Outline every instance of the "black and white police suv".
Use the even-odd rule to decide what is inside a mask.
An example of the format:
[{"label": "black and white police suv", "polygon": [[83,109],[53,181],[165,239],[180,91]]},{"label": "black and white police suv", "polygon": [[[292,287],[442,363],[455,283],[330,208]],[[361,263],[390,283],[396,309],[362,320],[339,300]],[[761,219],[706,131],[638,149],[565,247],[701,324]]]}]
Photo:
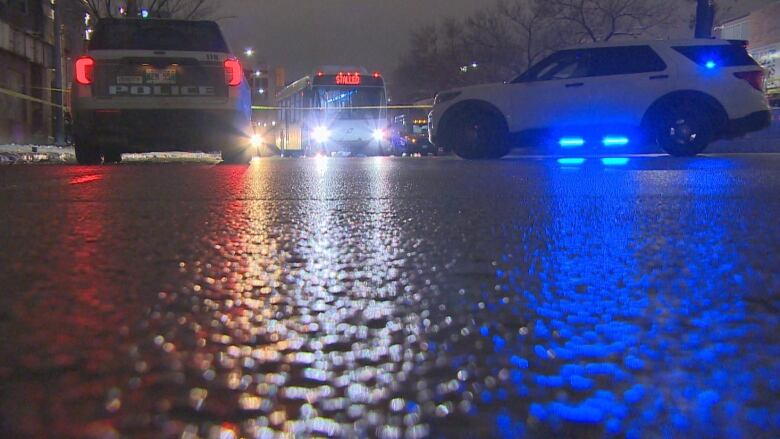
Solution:
[{"label": "black and white police suv", "polygon": [[578,150],[595,152],[628,150],[633,146],[654,142],[673,156],[692,156],[704,151],[708,144],[718,139],[736,137],[765,128],[771,123],[771,113],[765,94],[764,71],[746,51],[745,42],[718,40],[686,40],[682,41],[612,42],[578,47],[554,53],[511,82],[462,88],[438,93],[429,119],[431,140],[435,145],[447,148],[466,159],[501,158],[514,146],[547,146],[571,152]]},{"label": "black and white police suv", "polygon": [[72,92],[75,149],[78,163],[89,164],[120,162],[122,153],[161,151],[221,151],[225,162],[245,162],[250,159],[254,139],[251,126],[251,95],[241,64],[231,53],[216,22],[136,19],[102,19],[93,32],[86,54],[76,59]]}]

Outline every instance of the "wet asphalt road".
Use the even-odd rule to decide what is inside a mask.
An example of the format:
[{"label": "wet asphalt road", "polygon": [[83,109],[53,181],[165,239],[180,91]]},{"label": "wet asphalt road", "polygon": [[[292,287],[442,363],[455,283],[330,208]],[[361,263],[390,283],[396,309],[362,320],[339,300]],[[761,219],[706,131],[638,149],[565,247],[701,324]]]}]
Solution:
[{"label": "wet asphalt road", "polygon": [[679,436],[777,437],[780,424],[780,154],[676,159],[665,157],[634,158],[623,167],[607,167],[593,159],[580,166],[562,166],[553,159],[523,159],[472,163],[451,159],[264,159],[248,167],[201,164],[140,164],[98,167],[18,166],[0,168],[0,437],[265,437],[270,434],[403,437]]}]

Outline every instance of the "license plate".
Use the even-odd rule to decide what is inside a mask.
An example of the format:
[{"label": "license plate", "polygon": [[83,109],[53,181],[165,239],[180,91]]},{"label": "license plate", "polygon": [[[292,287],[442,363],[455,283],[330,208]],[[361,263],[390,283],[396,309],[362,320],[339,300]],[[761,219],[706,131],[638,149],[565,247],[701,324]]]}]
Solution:
[{"label": "license plate", "polygon": [[143,77],[139,76],[117,76],[116,80],[117,84],[130,85],[138,85],[143,84]]},{"label": "license plate", "polygon": [[177,74],[176,69],[164,69],[160,70],[156,69],[147,69],[144,74],[144,82],[148,84],[176,84],[177,80]]}]

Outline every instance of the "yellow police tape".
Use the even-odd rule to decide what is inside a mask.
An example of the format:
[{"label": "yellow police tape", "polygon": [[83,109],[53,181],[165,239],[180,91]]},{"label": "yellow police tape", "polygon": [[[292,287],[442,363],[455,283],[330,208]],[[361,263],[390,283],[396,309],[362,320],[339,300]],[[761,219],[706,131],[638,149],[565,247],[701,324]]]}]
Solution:
[{"label": "yellow police tape", "polygon": [[39,90],[45,90],[57,92],[70,93],[71,91],[71,89],[70,88],[64,89],[53,88],[43,87],[31,87],[31,88]]},{"label": "yellow police tape", "polygon": [[4,94],[13,97],[49,106],[66,109],[68,107],[61,105],[57,104],[44,100],[30,96],[11,90],[3,88],[0,88],[0,94]]},{"label": "yellow police tape", "polygon": [[[287,110],[316,111],[363,110],[386,109],[391,110],[414,109],[419,109],[424,110],[433,108],[431,105],[393,105],[391,106],[360,106],[332,108],[308,107],[291,107],[269,106],[252,106],[252,110],[268,111]],[[37,98],[12,90],[0,87],[0,94],[4,94],[13,97],[54,107],[63,108],[67,107]],[[47,89],[54,91],[68,91],[59,89]]]}]

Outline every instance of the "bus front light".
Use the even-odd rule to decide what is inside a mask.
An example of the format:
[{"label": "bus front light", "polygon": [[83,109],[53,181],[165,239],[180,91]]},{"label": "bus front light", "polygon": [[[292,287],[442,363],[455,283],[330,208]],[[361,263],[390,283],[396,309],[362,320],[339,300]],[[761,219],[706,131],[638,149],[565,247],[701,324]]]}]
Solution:
[{"label": "bus front light", "polygon": [[250,138],[250,140],[251,146],[256,148],[261,146],[263,142],[263,139],[261,135],[257,134],[253,134]]},{"label": "bus front light", "polygon": [[320,143],[324,143],[328,141],[331,135],[330,130],[323,126],[317,126],[312,132],[312,137],[315,142]]},{"label": "bus front light", "polygon": [[375,129],[372,134],[374,140],[377,141],[381,141],[385,140],[386,136],[386,134],[385,130],[381,129]]}]

